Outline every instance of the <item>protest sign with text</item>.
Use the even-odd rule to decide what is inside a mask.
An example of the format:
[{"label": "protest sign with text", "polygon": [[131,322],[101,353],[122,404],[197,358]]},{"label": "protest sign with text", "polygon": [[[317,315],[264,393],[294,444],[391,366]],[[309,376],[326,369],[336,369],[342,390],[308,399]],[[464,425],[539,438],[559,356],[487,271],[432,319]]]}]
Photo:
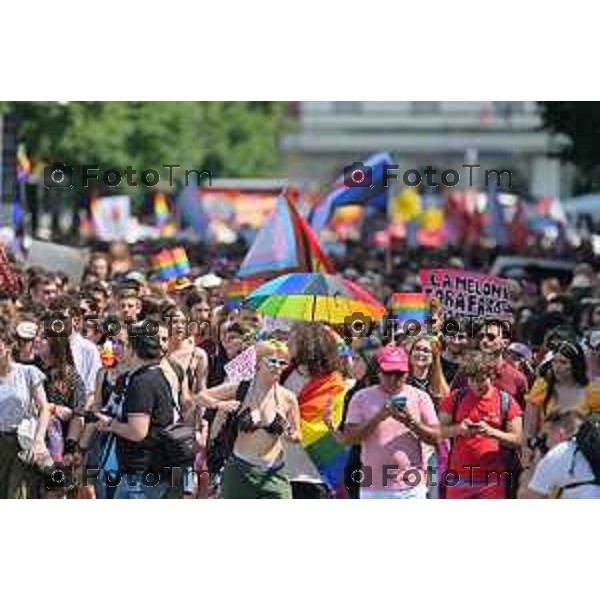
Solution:
[{"label": "protest sign with text", "polygon": [[511,298],[511,281],[484,274],[453,269],[422,269],[420,273],[421,286],[426,297],[439,299],[444,309],[445,316],[498,317],[510,317],[512,313]]}]

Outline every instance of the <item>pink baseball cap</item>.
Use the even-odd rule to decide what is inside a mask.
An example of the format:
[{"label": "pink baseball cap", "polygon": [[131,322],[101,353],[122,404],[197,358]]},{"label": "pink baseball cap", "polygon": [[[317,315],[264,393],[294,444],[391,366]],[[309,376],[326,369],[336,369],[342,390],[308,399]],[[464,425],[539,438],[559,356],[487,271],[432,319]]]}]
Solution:
[{"label": "pink baseball cap", "polygon": [[401,372],[405,373],[409,372],[408,357],[406,352],[403,348],[395,346],[388,346],[380,349],[376,354],[376,360],[380,370],[384,372]]}]

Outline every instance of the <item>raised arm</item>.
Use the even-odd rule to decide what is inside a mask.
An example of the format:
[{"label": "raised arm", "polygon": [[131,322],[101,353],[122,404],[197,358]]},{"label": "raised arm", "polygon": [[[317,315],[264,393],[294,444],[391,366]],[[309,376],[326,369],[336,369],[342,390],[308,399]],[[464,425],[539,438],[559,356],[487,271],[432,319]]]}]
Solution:
[{"label": "raised arm", "polygon": [[239,384],[226,383],[215,387],[202,390],[193,396],[193,402],[203,407],[231,412],[237,410],[239,403],[236,399],[236,395]]}]

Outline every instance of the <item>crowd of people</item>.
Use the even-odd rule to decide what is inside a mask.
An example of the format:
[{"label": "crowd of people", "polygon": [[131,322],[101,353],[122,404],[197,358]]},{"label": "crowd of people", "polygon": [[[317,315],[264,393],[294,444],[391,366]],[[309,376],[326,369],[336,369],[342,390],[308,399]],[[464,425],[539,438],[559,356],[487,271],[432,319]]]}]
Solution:
[{"label": "crowd of people", "polygon": [[[243,306],[230,307],[225,296],[232,265],[197,264],[193,275],[164,282],[156,277],[144,256],[136,256],[122,243],[90,256],[81,281],[73,281],[65,274],[34,267],[20,266],[23,284],[19,293],[4,293],[0,305],[0,498],[402,498],[600,498],[600,280],[593,265],[579,262],[569,286],[553,278],[535,282],[524,273],[513,280],[513,319],[459,320],[459,331],[446,332],[442,307],[431,301],[432,327],[418,335],[379,324],[367,335],[355,336],[345,327],[319,322],[288,322],[266,319]],[[343,450],[344,461],[336,479],[318,468],[303,442],[314,407],[311,392],[316,385],[332,395],[344,392],[342,415],[326,410],[319,417],[330,443]],[[391,292],[416,289],[419,265],[382,275],[383,267],[372,256],[357,269],[352,261],[339,265],[343,274],[384,301]],[[226,366],[252,347],[254,363],[252,379],[231,380]],[[447,265],[472,269],[470,260],[454,256]]]}]

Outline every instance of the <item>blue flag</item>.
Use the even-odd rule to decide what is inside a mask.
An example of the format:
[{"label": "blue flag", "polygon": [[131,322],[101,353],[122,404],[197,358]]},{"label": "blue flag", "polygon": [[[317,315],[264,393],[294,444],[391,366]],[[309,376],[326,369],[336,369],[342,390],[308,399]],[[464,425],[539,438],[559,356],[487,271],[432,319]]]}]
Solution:
[{"label": "blue flag", "polygon": [[309,218],[310,225],[317,234],[327,226],[337,208],[349,205],[357,204],[376,207],[382,210],[387,210],[388,191],[387,182],[384,176],[386,166],[393,164],[391,156],[387,153],[379,153],[368,158],[364,164],[364,168],[357,168],[353,170],[349,170],[338,178],[330,190],[313,209]]},{"label": "blue flag", "polygon": [[177,200],[177,210],[181,228],[185,229],[189,227],[204,240],[208,237],[209,219],[203,207],[200,188],[188,181],[188,185],[184,187]]}]

